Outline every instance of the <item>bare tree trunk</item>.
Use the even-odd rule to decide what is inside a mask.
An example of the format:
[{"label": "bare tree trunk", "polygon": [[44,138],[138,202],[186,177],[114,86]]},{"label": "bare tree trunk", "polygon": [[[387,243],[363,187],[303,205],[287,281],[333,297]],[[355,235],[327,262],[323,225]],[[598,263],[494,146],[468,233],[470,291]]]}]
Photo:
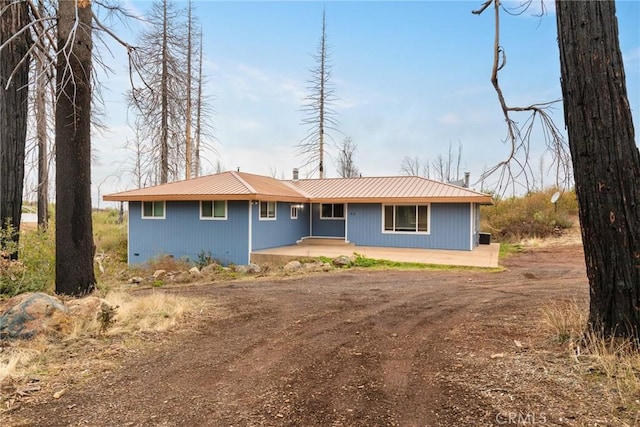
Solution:
[{"label": "bare tree trunk", "polygon": [[303,119],[302,124],[311,126],[306,136],[297,146],[299,155],[305,155],[305,165],[318,164],[310,171],[314,174],[318,170],[320,180],[325,177],[325,161],[326,135],[329,130],[336,130],[337,123],[334,118],[335,112],[331,108],[331,104],[335,101],[334,90],[331,84],[331,69],[327,41],[325,12],[323,10],[322,25],[322,32],[318,52],[314,57],[316,65],[312,70],[312,76],[308,83],[312,84],[308,88],[311,92],[305,99],[303,111],[309,116]]},{"label": "bare tree trunk", "polygon": [[556,1],[558,34],[565,117],[573,165],[588,278],[590,285],[590,326],[606,336],[623,336],[640,338],[640,155],[636,145],[632,117],[627,96],[624,68],[619,45],[614,1]]},{"label": "bare tree trunk", "polygon": [[37,199],[37,217],[38,227],[43,230],[47,230],[49,217],[48,207],[49,191],[48,143],[47,122],[47,104],[46,100],[47,80],[47,69],[41,52],[37,51],[35,55],[36,83],[35,108],[36,133],[38,148],[38,176]]},{"label": "bare tree trunk", "polygon": [[325,101],[327,71],[326,68],[327,55],[326,50],[326,27],[325,14],[323,10],[322,30],[320,54],[319,83],[320,85],[319,90],[319,169],[319,178],[322,179],[325,177],[324,172],[324,141]]},{"label": "bare tree trunk", "polygon": [[163,11],[164,15],[162,49],[162,65],[161,88],[161,147],[160,184],[168,183],[169,163],[169,136],[168,121],[169,117],[168,98],[168,65],[166,59],[168,55],[168,32],[167,9],[167,0],[163,0]]},{"label": "bare tree trunk", "polygon": [[94,248],[92,234],[91,201],[91,127],[92,13],[90,0],[59,1],[58,18],[58,43],[56,95],[57,97],[56,116],[56,292],[68,295],[83,295],[94,289],[96,283],[93,266]]},{"label": "bare tree trunk", "polygon": [[201,126],[203,101],[202,92],[203,75],[202,74],[203,48],[202,32],[200,30],[200,37],[199,58],[198,69],[199,67],[198,76],[197,103],[196,107],[197,111],[196,116],[195,143],[195,175],[196,177],[201,175],[201,136],[202,130]]},{"label": "bare tree trunk", "polygon": [[[19,33],[29,22],[28,3],[9,0],[0,0],[0,8],[3,12],[0,18],[0,46],[12,38],[6,47],[0,51],[0,223],[0,227],[5,230],[9,225],[16,230],[20,228],[25,161],[25,151],[28,111],[28,83],[30,63],[29,49],[31,42],[28,31]],[[17,244],[16,251],[9,254],[11,258],[17,258]],[[12,239],[17,242],[20,234],[14,233]],[[4,248],[4,242],[0,242],[0,249]]]},{"label": "bare tree trunk", "polygon": [[186,100],[185,141],[186,146],[185,157],[185,179],[191,179],[192,172],[191,170],[192,162],[192,152],[191,129],[191,112],[192,68],[191,62],[192,54],[192,7],[191,0],[189,0],[188,9],[187,52],[187,67],[186,86],[187,96]]}]

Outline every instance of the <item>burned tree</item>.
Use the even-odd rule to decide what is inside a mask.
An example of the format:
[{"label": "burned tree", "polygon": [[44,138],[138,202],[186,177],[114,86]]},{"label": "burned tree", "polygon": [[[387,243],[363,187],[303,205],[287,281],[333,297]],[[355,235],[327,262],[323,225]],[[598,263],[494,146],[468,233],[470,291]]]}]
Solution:
[{"label": "burned tree", "polygon": [[94,252],[92,230],[91,203],[91,106],[92,94],[91,83],[92,61],[92,12],[90,0],[77,0],[75,1],[60,1],[58,11],[58,46],[56,80],[56,164],[56,292],[68,295],[81,295],[90,292],[95,286],[96,281],[93,266],[93,256]]},{"label": "burned tree", "polygon": [[[619,45],[615,3],[611,1],[557,1],[556,7],[562,90],[569,149],[579,206],[579,213],[590,293],[589,329],[604,336],[622,336],[632,338],[637,342],[640,337],[640,154],[636,145],[631,113],[627,95],[624,68]],[[509,158],[493,170],[506,170],[509,177],[514,177],[511,167],[515,163],[520,171],[530,167],[528,156],[518,162],[516,153],[521,150],[527,152],[530,139],[530,128],[519,127],[511,117],[511,113],[528,112],[542,120],[546,136],[550,136],[550,148],[556,155],[555,160],[565,162],[564,141],[560,132],[545,110],[549,103],[535,104],[525,107],[508,107],[498,82],[498,73],[504,65],[504,52],[499,43],[499,26],[500,0],[487,0],[475,13],[480,14],[493,4],[496,24],[492,81],[498,96],[507,125],[509,142],[512,148]]]},{"label": "burned tree", "polygon": [[[32,42],[28,28],[30,20],[28,5],[26,2],[16,2],[12,0],[0,0],[0,227],[4,229],[17,230],[20,226],[25,165],[25,146],[27,134],[29,73],[31,57],[30,48]],[[17,258],[17,245],[12,245],[15,249],[9,255],[13,258]],[[10,232],[10,238],[18,242],[19,234]],[[6,242],[0,242],[0,250],[4,248]]]},{"label": "burned tree", "polygon": [[636,145],[632,117],[627,95],[624,67],[619,45],[615,3],[611,1],[556,1],[556,8],[565,119],[571,153],[587,271],[590,285],[590,306],[589,323],[592,329],[600,331],[606,336],[625,336],[640,339],[640,153]]}]

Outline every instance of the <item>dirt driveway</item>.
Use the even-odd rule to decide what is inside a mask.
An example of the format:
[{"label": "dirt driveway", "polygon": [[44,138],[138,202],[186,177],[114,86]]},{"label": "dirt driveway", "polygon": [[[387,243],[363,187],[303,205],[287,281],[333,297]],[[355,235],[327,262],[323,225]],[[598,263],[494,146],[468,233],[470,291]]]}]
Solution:
[{"label": "dirt driveway", "polygon": [[566,362],[554,355],[545,361],[528,349],[549,344],[539,327],[540,307],[553,301],[574,299],[584,303],[588,295],[581,247],[573,245],[549,247],[514,255],[504,263],[508,270],[500,273],[462,270],[433,272],[350,270],[284,279],[226,283],[165,291],[215,301],[215,309],[203,311],[194,330],[164,335],[164,340],[123,362],[122,367],[71,387],[59,400],[47,395],[34,404],[20,407],[6,419],[9,424],[47,426],[75,425],[102,426],[247,426],[252,425],[339,426],[470,426],[493,425],[584,425],[599,421],[606,423],[607,402],[593,395],[593,386],[560,375]]}]

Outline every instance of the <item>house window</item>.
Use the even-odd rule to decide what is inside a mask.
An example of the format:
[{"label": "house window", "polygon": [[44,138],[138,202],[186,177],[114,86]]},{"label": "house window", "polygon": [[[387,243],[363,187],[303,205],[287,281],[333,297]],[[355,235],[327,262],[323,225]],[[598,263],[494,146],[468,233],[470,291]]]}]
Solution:
[{"label": "house window", "polygon": [[165,201],[143,201],[142,204],[142,218],[147,219],[165,219]]},{"label": "house window", "polygon": [[291,219],[298,219],[298,213],[299,207],[296,205],[291,205],[291,216],[290,214]]},{"label": "house window", "polygon": [[216,200],[214,201],[200,201],[200,219],[205,220],[211,219],[216,220],[227,220],[227,202],[223,200]]},{"label": "house window", "polygon": [[260,220],[272,220],[276,219],[276,201],[271,201],[267,202],[262,200],[260,203]]},{"label": "house window", "polygon": [[384,232],[417,233],[429,233],[429,205],[383,205],[383,216]]},{"label": "house window", "polygon": [[344,204],[321,204],[321,219],[344,219]]}]

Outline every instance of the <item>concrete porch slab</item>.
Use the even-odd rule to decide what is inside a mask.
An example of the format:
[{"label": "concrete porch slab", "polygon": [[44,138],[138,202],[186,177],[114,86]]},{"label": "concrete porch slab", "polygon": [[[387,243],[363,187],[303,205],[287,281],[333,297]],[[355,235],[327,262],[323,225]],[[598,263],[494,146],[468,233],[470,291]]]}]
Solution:
[{"label": "concrete porch slab", "polygon": [[266,262],[280,265],[292,260],[308,257],[312,258],[323,256],[331,258],[343,255],[351,256],[354,252],[369,258],[376,259],[382,259],[399,262],[409,262],[458,266],[465,266],[491,268],[497,268],[500,244],[496,243],[488,245],[479,245],[472,251],[435,250],[431,249],[396,248],[361,246],[329,245],[298,245],[279,247],[251,252],[251,261],[258,264]]}]

